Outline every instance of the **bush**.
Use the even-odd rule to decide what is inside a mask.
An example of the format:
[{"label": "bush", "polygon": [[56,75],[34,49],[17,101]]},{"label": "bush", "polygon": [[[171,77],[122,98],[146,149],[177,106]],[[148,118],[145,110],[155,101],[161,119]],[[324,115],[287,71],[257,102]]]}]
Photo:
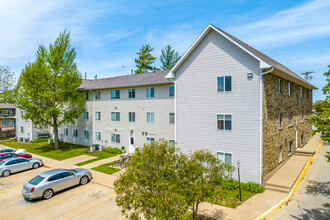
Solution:
[{"label": "bush", "polygon": [[109,146],[109,147],[104,148],[103,151],[108,152],[106,153],[120,154],[122,153],[122,150],[118,148],[113,148]]},{"label": "bush", "polygon": [[[254,182],[249,182],[245,183],[241,182],[241,188],[247,191],[249,191],[255,193],[260,193],[264,192],[264,188],[261,185]],[[222,182],[222,186],[226,189],[231,190],[235,190],[239,188],[239,184],[238,180],[225,180]]]},{"label": "bush", "polygon": [[32,143],[38,143],[43,142],[47,142],[49,138],[38,138],[40,139],[36,139],[32,140]]}]

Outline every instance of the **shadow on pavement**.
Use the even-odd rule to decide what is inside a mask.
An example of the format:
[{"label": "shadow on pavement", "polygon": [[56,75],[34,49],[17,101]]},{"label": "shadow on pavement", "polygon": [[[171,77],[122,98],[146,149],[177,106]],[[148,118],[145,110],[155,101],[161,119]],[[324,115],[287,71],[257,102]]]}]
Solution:
[{"label": "shadow on pavement", "polygon": [[314,220],[317,220],[330,219],[330,203],[326,203],[322,205],[325,208],[313,209],[305,209],[301,210],[306,213],[304,213],[299,216],[290,215],[295,219],[304,220],[316,219]]},{"label": "shadow on pavement", "polygon": [[308,181],[308,185],[306,187],[306,194],[321,195],[325,196],[329,196],[330,194],[330,181],[328,182],[322,182],[312,181]]}]

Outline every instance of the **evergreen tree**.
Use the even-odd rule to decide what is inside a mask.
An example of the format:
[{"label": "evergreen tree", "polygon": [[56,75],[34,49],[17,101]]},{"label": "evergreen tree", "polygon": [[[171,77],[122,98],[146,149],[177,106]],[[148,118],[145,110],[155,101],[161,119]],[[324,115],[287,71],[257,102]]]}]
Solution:
[{"label": "evergreen tree", "polygon": [[[317,105],[314,106],[314,111],[318,114],[307,119],[308,120],[317,128],[317,131],[321,133],[321,137],[323,140],[330,141],[330,69],[322,75],[326,76],[326,80],[327,84],[323,87],[322,91],[325,96],[326,97],[324,101],[318,101]],[[328,67],[330,68],[330,64]]]},{"label": "evergreen tree", "polygon": [[55,149],[59,149],[58,129],[62,124],[73,123],[78,116],[85,111],[85,101],[82,93],[77,90],[82,83],[82,78],[80,73],[77,68],[77,65],[74,61],[76,57],[75,49],[71,46],[70,35],[66,30],[60,33],[54,44],[51,44],[47,50],[43,45],[40,45],[36,54],[36,60],[32,63],[28,63],[21,74],[19,82],[15,91],[15,102],[16,106],[24,111],[23,119],[31,119],[36,126],[41,128],[45,128],[53,127],[55,145]]},{"label": "evergreen tree", "polygon": [[157,70],[157,68],[151,66],[151,65],[156,59],[156,57],[152,56],[151,53],[152,52],[154,48],[153,48],[148,44],[144,45],[143,45],[139,52],[135,53],[139,55],[139,56],[135,61],[137,69],[136,72],[137,74],[141,73],[145,73],[149,70]]},{"label": "evergreen tree", "polygon": [[160,59],[162,63],[161,69],[162,68],[164,70],[168,70],[172,69],[181,57],[177,54],[179,53],[173,49],[172,48],[170,45],[167,45],[166,47],[161,50],[161,54]]}]

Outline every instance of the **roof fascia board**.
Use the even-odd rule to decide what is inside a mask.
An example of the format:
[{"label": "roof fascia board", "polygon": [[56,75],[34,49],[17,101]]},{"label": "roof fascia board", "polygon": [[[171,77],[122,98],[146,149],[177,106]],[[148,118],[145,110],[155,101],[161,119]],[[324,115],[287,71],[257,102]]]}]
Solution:
[{"label": "roof fascia board", "polygon": [[282,78],[295,83],[301,86],[303,86],[309,89],[314,90],[318,89],[318,88],[309,83],[305,83],[307,82],[303,80],[291,75],[289,75],[285,72],[275,67],[274,68],[276,71],[271,72],[273,73],[273,74],[278,76]]},{"label": "roof fascia board", "polygon": [[147,83],[133,84],[122,85],[106,87],[102,87],[88,88],[81,88],[78,90],[103,90],[116,88],[120,88],[135,87],[148,86],[155,85],[159,85],[172,84],[175,82],[171,81],[168,81],[166,82]]}]

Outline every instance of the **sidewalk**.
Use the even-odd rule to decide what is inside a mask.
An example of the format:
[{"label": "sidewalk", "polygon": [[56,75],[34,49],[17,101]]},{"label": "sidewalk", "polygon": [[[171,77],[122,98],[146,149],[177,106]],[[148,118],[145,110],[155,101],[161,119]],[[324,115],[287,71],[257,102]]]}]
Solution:
[{"label": "sidewalk", "polygon": [[[291,188],[294,184],[301,172],[309,158],[315,151],[315,150],[322,141],[318,135],[314,135],[310,141],[287,161],[266,183],[267,186],[265,192],[261,194],[257,194],[247,200],[241,205],[234,209],[208,203],[204,203],[200,205],[200,213],[213,218],[218,219],[243,219],[245,220],[254,219],[266,211],[274,205],[281,200],[286,197]],[[275,186],[275,190],[268,186]],[[304,152],[304,155],[303,155],[299,152]]]}]

